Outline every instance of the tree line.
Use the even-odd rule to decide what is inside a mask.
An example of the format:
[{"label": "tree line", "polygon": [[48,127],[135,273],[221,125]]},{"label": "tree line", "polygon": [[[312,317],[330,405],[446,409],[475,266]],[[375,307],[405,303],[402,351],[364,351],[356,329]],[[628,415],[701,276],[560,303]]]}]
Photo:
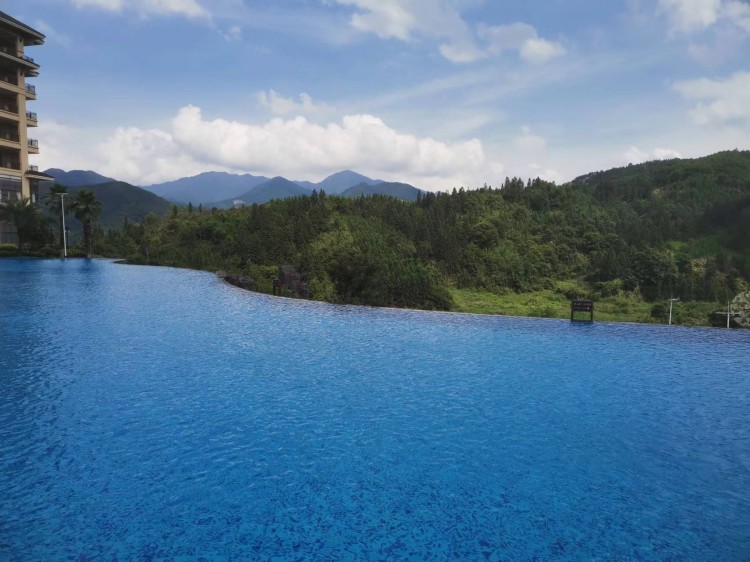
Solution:
[{"label": "tree line", "polygon": [[[497,188],[455,189],[447,193],[422,193],[414,203],[377,195],[350,199],[319,193],[231,210],[175,205],[163,218],[152,214],[140,222],[124,221],[122,227],[103,232],[96,227],[97,202],[81,189],[70,207],[83,225],[82,249],[89,254],[123,257],[132,262],[225,271],[252,277],[258,290],[272,293],[272,282],[282,264],[294,264],[306,280],[314,298],[332,302],[447,310],[452,306],[451,288],[479,290],[499,294],[561,289],[567,298],[604,298],[625,293],[646,301],[661,301],[677,294],[684,301],[718,302],[746,288],[750,273],[750,152],[728,152],[701,159],[658,162],[590,174],[561,186],[538,179],[506,178]],[[52,216],[59,216],[59,186],[54,187],[45,202]],[[31,243],[35,235],[32,227],[22,235]]]},{"label": "tree line", "polygon": [[455,189],[448,193],[423,193],[415,204],[379,195],[349,199],[318,194],[232,210],[175,207],[166,217],[149,216],[141,223],[128,223],[101,236],[99,250],[102,254],[128,256],[132,261],[241,273],[253,277],[260,290],[271,292],[271,282],[280,264],[295,264],[307,280],[315,298],[333,302],[438,309],[451,308],[450,287],[482,290],[501,294],[508,291],[524,292],[555,288],[560,281],[575,280],[568,298],[599,298],[629,291],[648,301],[663,300],[676,293],[684,300],[717,302],[745,287],[750,271],[750,164],[732,172],[734,160],[749,163],[748,153],[729,153],[696,166],[693,161],[658,162],[598,178],[586,178],[561,186],[538,179],[507,178],[497,189],[487,186],[475,190]]},{"label": "tree line", "polygon": [[[91,258],[94,252],[94,240],[102,207],[91,190],[81,189],[72,196],[68,193],[68,187],[55,183],[39,205],[33,203],[27,198],[5,202],[0,208],[0,219],[15,226],[19,242],[18,252],[34,255],[56,255],[67,233],[63,233],[63,206],[66,215],[71,214],[82,226],[82,237],[80,243],[72,249]],[[66,196],[67,204],[62,201]]]}]

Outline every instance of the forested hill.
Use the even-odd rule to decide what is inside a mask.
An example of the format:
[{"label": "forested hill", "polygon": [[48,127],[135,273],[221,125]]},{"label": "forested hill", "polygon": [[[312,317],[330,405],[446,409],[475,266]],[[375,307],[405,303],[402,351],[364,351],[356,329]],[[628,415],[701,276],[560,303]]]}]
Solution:
[{"label": "forested hill", "polygon": [[[102,228],[117,228],[126,220],[141,221],[150,213],[165,215],[172,205],[168,201],[150,192],[135,186],[123,182],[112,181],[93,185],[69,187],[69,193],[74,196],[81,190],[86,189],[92,191],[97,199],[102,205],[102,212],[98,222]],[[46,181],[39,189],[39,196],[42,201],[50,189],[51,183]]]},{"label": "forested hill", "polygon": [[500,189],[456,190],[448,194],[421,193],[414,204],[384,196],[348,198],[312,195],[234,210],[198,212],[175,208],[164,220],[151,215],[141,224],[131,224],[123,231],[111,231],[101,241],[101,253],[130,257],[136,261],[244,273],[254,277],[260,290],[269,290],[279,264],[295,264],[307,279],[315,298],[339,302],[441,309],[451,309],[454,288],[480,290],[498,295],[544,290],[557,291],[569,298],[588,296],[599,299],[620,293],[653,302],[677,293],[683,301],[698,300],[716,302],[745,287],[750,274],[750,152],[727,152],[700,159],[656,162],[590,174],[561,187],[538,180],[506,179]]}]

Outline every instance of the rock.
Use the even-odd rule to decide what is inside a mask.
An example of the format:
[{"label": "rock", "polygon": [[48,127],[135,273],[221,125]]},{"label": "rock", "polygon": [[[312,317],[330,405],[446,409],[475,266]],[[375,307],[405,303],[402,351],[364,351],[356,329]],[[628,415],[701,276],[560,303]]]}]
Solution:
[{"label": "rock", "polygon": [[301,277],[295,267],[291,265],[283,265],[279,267],[279,279],[284,286],[297,286],[301,281]]},{"label": "rock", "polygon": [[237,287],[247,290],[254,291],[255,289],[255,284],[253,279],[247,276],[237,275],[225,275],[224,278],[225,281]]},{"label": "rock", "polygon": [[736,296],[731,305],[732,312],[738,315],[737,323],[740,328],[750,329],[750,291],[741,293]]},{"label": "rock", "polygon": [[[750,292],[745,292],[737,295],[732,301],[730,305],[729,324],[731,328],[737,328],[750,329]],[[709,318],[710,324],[715,327],[726,327],[727,323],[727,310],[713,312]]]},{"label": "rock", "polygon": [[308,284],[302,280],[301,276],[294,265],[283,265],[279,267],[279,278],[274,281],[274,293],[283,294],[284,290],[292,293],[295,297],[309,299],[311,296]]},{"label": "rock", "polygon": [[226,278],[227,274],[225,271],[221,270],[220,270],[216,272],[216,274],[218,277],[223,279]]}]

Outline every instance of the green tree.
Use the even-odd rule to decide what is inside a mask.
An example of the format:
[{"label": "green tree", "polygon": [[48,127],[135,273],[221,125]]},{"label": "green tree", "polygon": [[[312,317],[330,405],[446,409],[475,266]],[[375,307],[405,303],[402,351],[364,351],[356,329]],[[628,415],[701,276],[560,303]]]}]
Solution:
[{"label": "green tree", "polygon": [[51,236],[48,226],[48,219],[42,215],[37,205],[31,203],[29,199],[27,198],[17,201],[10,201],[0,207],[0,220],[4,220],[13,224],[16,228],[19,240],[19,248],[23,248],[24,246],[41,247],[49,241]]},{"label": "green tree", "polygon": [[88,257],[90,258],[93,252],[93,240],[94,228],[101,213],[101,203],[97,200],[93,191],[86,189],[81,189],[76,195],[71,204],[74,215],[82,224],[83,228],[83,237],[84,247]]}]

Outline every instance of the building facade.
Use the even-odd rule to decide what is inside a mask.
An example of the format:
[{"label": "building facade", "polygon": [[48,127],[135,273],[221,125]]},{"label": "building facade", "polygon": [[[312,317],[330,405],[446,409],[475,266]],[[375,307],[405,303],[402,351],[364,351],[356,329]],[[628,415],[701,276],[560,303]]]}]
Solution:
[{"label": "building facade", "polygon": [[[29,155],[39,154],[38,141],[30,136],[29,131],[38,125],[37,114],[29,109],[29,103],[37,99],[36,88],[26,80],[38,76],[39,66],[26,52],[26,48],[44,44],[45,35],[0,11],[0,205],[11,201],[29,200],[35,204],[38,199],[38,183],[52,178],[40,172],[37,167],[30,164]],[[9,224],[0,222],[0,243],[18,243],[15,228]]]}]

